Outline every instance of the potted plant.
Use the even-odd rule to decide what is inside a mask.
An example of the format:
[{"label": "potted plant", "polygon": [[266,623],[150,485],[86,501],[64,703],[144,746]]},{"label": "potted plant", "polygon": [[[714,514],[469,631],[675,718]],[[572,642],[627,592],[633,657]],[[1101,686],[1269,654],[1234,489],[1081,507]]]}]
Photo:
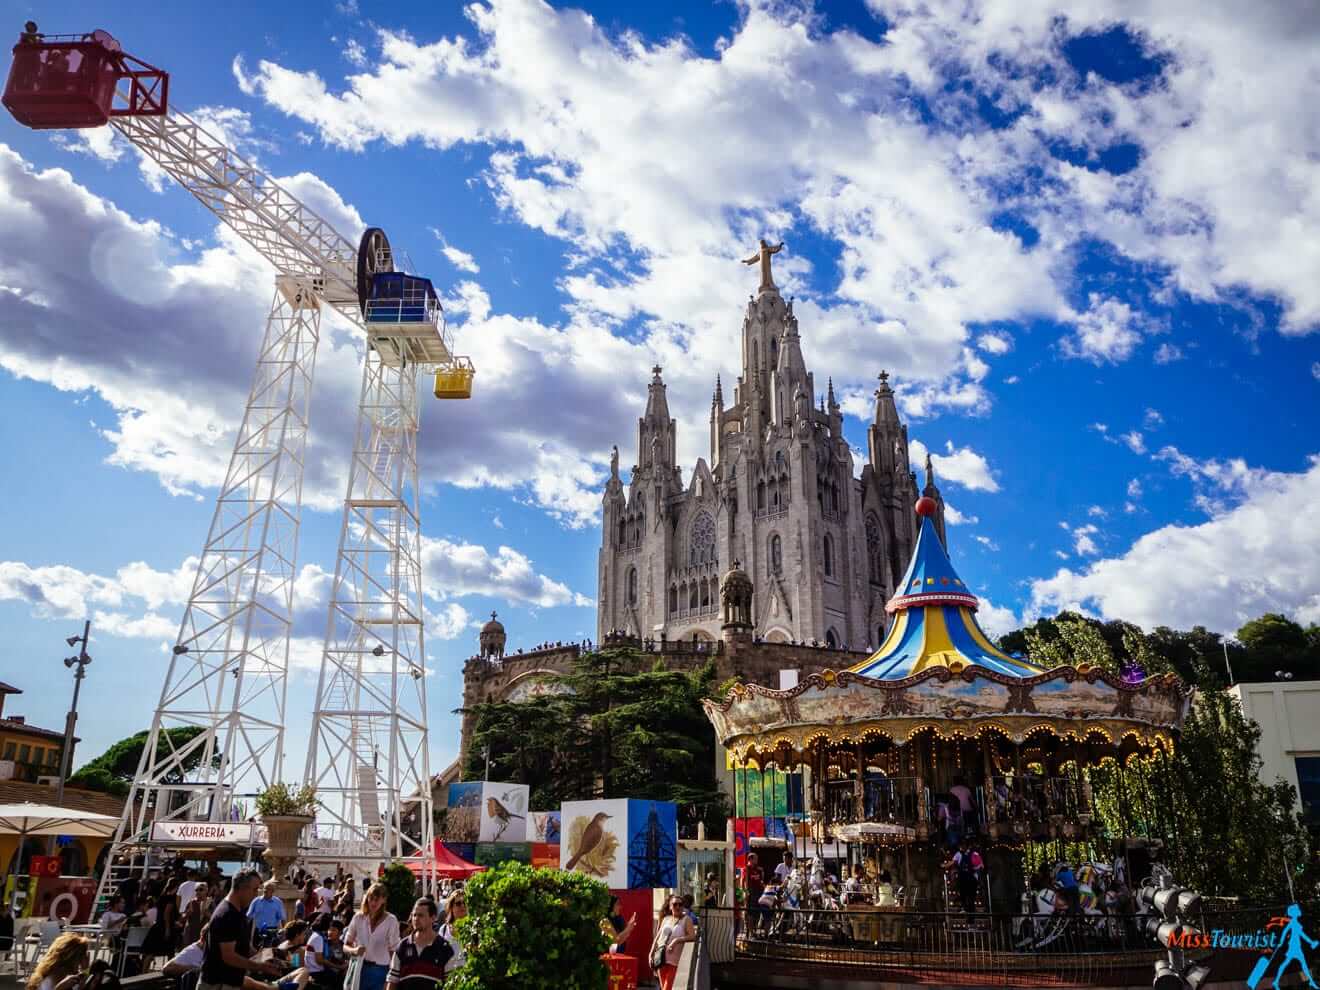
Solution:
[{"label": "potted plant", "polygon": [[267,846],[263,857],[271,868],[272,874],[282,886],[289,867],[298,856],[299,841],[305,827],[314,821],[317,804],[315,788],[307,785],[296,788],[284,783],[277,783],[269,786],[256,797],[255,805],[267,832]]}]

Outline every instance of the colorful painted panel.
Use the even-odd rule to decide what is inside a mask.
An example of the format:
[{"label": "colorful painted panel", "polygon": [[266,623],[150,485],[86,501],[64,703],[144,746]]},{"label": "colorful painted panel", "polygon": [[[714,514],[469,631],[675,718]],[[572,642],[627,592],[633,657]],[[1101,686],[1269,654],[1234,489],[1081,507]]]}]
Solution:
[{"label": "colorful painted panel", "polygon": [[566,802],[561,808],[563,835],[561,842],[561,869],[582,872],[601,880],[610,888],[619,889],[628,887],[627,853],[628,817],[628,802],[624,799]]},{"label": "colorful painted panel", "polygon": [[560,864],[560,849],[559,844],[531,843],[531,865],[535,867],[545,867],[558,869]]},{"label": "colorful painted panel", "polygon": [[463,782],[450,784],[448,796],[448,806],[444,821],[443,834],[439,837],[447,843],[475,843],[478,839],[480,832],[481,799],[483,786],[482,782]]},{"label": "colorful painted panel", "polygon": [[444,844],[447,849],[456,856],[469,863],[475,862],[475,844],[471,843],[461,843],[445,842]]},{"label": "colorful painted panel", "polygon": [[539,812],[533,811],[527,817],[527,841],[535,843],[543,843],[557,845],[561,842],[561,815],[560,811]]},{"label": "colorful painted panel", "polygon": [[483,782],[480,824],[478,842],[522,842],[526,840],[529,797],[529,786],[524,784]]},{"label": "colorful painted panel", "polygon": [[635,889],[674,887],[677,881],[677,808],[675,803],[644,800],[628,800],[628,888]]},{"label": "colorful painted panel", "polygon": [[741,870],[745,864],[746,855],[749,850],[748,840],[752,837],[765,836],[765,818],[740,818],[734,820],[735,868]]},{"label": "colorful painted panel", "polygon": [[791,774],[776,770],[739,769],[734,771],[734,791],[735,809],[739,817],[782,816],[803,811],[801,773]]},{"label": "colorful painted panel", "polygon": [[481,866],[494,867],[504,862],[513,861],[524,863],[531,863],[531,845],[527,843],[501,843],[480,843],[476,846],[474,863]]}]

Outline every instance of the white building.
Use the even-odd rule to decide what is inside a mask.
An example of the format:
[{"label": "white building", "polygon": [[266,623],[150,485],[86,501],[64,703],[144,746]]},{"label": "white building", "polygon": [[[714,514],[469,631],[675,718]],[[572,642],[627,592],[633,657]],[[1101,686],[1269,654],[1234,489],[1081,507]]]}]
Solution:
[{"label": "white building", "polygon": [[1312,818],[1320,818],[1320,680],[1240,683],[1230,688],[1229,693],[1236,698],[1246,716],[1256,722],[1261,730],[1258,752],[1263,762],[1262,779],[1269,784],[1280,778],[1291,784],[1298,794],[1302,809]]}]

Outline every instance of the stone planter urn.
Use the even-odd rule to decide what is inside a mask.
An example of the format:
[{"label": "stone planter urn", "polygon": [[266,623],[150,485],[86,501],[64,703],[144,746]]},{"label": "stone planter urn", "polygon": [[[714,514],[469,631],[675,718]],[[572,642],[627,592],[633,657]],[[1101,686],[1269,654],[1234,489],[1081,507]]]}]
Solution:
[{"label": "stone planter urn", "polygon": [[267,832],[267,845],[262,857],[272,870],[272,877],[276,882],[276,895],[285,903],[286,917],[292,919],[294,915],[294,907],[302,892],[287,881],[290,866],[299,858],[299,842],[305,828],[316,820],[312,815],[263,815],[261,820]]}]

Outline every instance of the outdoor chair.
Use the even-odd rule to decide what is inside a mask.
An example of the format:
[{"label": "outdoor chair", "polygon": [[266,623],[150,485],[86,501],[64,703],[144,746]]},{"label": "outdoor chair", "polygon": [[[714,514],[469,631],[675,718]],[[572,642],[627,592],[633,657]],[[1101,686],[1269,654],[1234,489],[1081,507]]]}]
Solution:
[{"label": "outdoor chair", "polygon": [[150,929],[147,925],[129,928],[126,933],[124,944],[118,955],[117,975],[122,978],[130,955],[136,956],[139,961],[139,971],[144,958],[143,947]]}]

